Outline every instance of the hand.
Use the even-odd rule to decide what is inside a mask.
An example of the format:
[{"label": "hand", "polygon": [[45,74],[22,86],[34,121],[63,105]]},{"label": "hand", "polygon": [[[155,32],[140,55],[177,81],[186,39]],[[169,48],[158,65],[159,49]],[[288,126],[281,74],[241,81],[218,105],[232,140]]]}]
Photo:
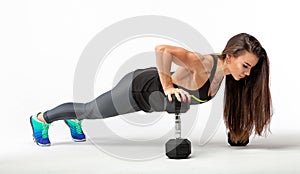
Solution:
[{"label": "hand", "polygon": [[169,102],[172,102],[172,98],[171,96],[173,93],[176,97],[178,101],[186,103],[187,99],[190,104],[191,102],[191,95],[187,92],[182,89],[176,88],[169,88],[164,91],[166,96],[168,97]]}]

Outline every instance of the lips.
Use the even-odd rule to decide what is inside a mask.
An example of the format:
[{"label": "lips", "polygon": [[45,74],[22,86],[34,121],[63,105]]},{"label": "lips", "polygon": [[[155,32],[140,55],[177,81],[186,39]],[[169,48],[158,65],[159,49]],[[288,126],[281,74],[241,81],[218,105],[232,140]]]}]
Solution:
[{"label": "lips", "polygon": [[244,78],[246,76],[239,75],[240,78]]}]

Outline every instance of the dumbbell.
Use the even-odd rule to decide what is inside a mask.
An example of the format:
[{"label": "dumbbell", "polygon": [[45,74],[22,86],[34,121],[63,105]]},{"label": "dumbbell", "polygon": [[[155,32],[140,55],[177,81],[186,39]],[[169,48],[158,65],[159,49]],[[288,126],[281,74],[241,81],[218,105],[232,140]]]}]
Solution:
[{"label": "dumbbell", "polygon": [[176,95],[172,95],[172,102],[169,102],[167,98],[167,100],[166,111],[170,114],[175,114],[175,139],[172,139],[168,140],[165,146],[166,150],[166,156],[171,159],[186,159],[191,153],[191,142],[187,139],[182,139],[181,136],[181,123],[180,114],[183,113],[187,112],[189,110],[190,106],[188,102],[184,103],[177,100],[175,96]]}]

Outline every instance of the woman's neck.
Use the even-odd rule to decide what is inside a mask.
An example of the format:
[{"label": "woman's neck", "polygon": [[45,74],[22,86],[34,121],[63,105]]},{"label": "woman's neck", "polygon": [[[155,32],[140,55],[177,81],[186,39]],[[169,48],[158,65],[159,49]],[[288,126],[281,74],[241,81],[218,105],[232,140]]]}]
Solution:
[{"label": "woman's neck", "polygon": [[221,69],[218,68],[218,71],[222,71],[223,75],[223,76],[230,75],[231,74],[229,70],[225,61],[223,60],[225,59],[220,59],[219,57],[218,62],[218,67],[221,67],[219,68]]}]

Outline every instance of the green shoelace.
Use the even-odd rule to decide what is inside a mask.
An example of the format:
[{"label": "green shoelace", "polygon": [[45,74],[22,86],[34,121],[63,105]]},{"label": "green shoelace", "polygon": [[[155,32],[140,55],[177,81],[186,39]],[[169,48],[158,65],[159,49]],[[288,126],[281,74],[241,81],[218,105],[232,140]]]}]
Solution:
[{"label": "green shoelace", "polygon": [[42,138],[48,138],[48,131],[50,124],[42,124]]},{"label": "green shoelace", "polygon": [[76,131],[78,134],[82,134],[81,123],[81,121],[80,121],[78,122],[77,122],[75,126],[76,130]]}]

